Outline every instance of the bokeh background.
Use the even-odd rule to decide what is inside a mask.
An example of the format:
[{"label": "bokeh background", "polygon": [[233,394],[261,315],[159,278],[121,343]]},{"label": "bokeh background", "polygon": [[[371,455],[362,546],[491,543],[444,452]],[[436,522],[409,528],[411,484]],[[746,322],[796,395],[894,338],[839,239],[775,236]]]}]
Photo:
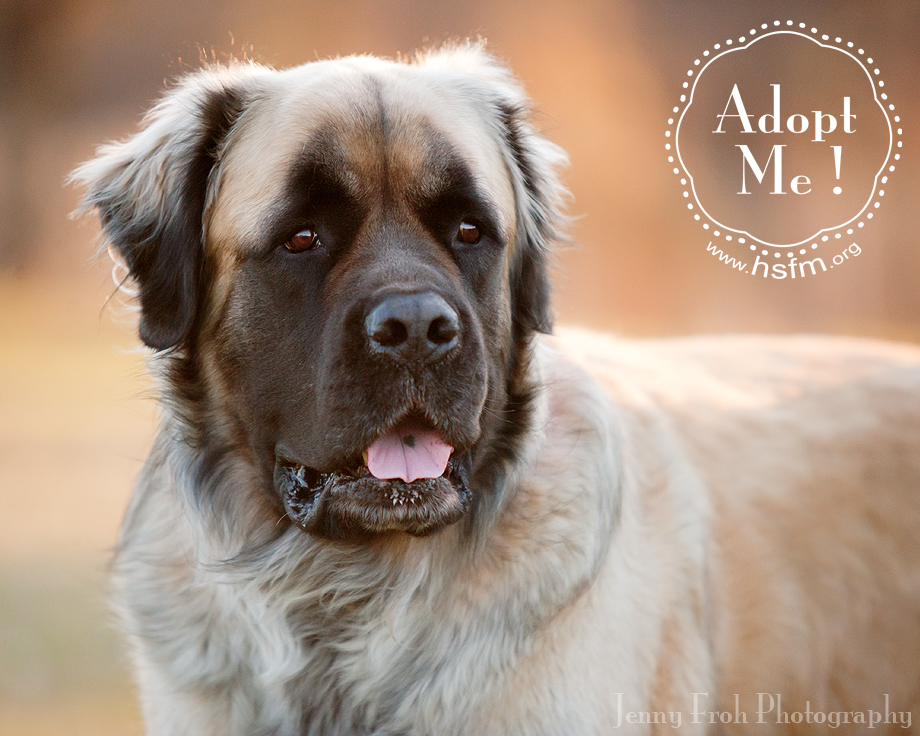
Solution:
[{"label": "bokeh background", "polygon": [[[555,278],[559,318],[634,335],[667,335],[697,332],[828,332],[920,341],[919,169],[915,159],[920,70],[920,4],[912,0],[800,2],[621,0],[519,1],[341,0],[0,0],[0,736],[140,734],[141,728],[126,658],[105,603],[106,564],[131,484],[151,443],[156,413],[129,321],[105,303],[112,290],[107,259],[95,258],[97,225],[68,218],[80,195],[63,184],[68,171],[91,155],[96,144],[128,134],[166,81],[208,59],[247,56],[280,67],[330,56],[365,53],[393,56],[454,38],[486,38],[494,52],[513,67],[537,103],[542,130],[569,151],[575,246],[560,254]],[[702,232],[688,215],[664,154],[664,129],[688,67],[703,49],[772,19],[802,21],[871,50],[901,115],[906,147],[879,216],[861,235],[859,261],[816,278],[778,281],[740,276],[708,255]]]}]

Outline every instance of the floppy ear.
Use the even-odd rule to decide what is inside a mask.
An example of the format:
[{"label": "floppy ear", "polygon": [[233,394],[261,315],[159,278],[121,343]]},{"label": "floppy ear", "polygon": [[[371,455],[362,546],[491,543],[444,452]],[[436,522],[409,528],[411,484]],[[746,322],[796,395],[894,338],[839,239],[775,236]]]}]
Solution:
[{"label": "floppy ear", "polygon": [[559,178],[557,170],[569,161],[563,150],[540,135],[533,124],[531,103],[512,73],[487,53],[482,43],[467,43],[443,48],[421,56],[418,61],[426,67],[453,75],[452,84],[465,90],[472,100],[481,100],[483,109],[491,110],[496,135],[504,142],[503,150],[515,193],[517,216],[517,242],[511,276],[512,297],[514,301],[513,319],[516,333],[526,335],[533,331],[551,332],[552,318],[548,262],[553,242],[563,239],[568,220],[563,213],[563,204],[568,195]]},{"label": "floppy ear", "polygon": [[524,332],[536,331],[550,333],[553,324],[548,267],[549,254],[553,242],[561,238],[560,230],[566,221],[562,213],[563,200],[567,193],[557,176],[557,167],[568,162],[564,151],[538,134],[532,125],[529,105],[522,93],[520,100],[503,100],[499,104],[507,149],[511,159],[517,205],[518,244],[511,277],[512,295],[515,302],[515,320]]},{"label": "floppy ear", "polygon": [[242,81],[249,67],[207,69],[185,77],[154,106],[145,117],[140,131],[128,140],[100,147],[95,158],[76,169],[70,179],[87,187],[83,209],[97,209],[106,239],[112,244],[126,264],[138,287],[141,312],[139,335],[146,345],[161,350],[181,345],[190,335],[203,286],[203,221],[209,180],[219,161],[222,143],[243,110]]}]

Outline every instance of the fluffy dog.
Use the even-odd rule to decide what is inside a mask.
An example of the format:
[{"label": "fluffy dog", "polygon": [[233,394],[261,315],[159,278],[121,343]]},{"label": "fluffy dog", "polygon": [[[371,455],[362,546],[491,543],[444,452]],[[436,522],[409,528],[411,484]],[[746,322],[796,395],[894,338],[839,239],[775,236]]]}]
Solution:
[{"label": "fluffy dog", "polygon": [[561,151],[533,129],[527,98],[509,73],[476,46],[459,46],[400,63],[362,57],[313,63],[282,72],[251,64],[208,68],[185,77],[151,110],[135,137],[103,148],[74,174],[139,289],[140,332],[162,395],[162,426],[123,523],[115,567],[117,600],[132,643],[148,732],[153,736],[596,734],[826,731],[830,712],[849,713],[840,730],[862,733],[867,712],[895,713],[897,732],[916,714],[920,675],[920,351],[907,346],[817,338],[618,341],[586,332],[551,337],[546,260],[562,226]]}]

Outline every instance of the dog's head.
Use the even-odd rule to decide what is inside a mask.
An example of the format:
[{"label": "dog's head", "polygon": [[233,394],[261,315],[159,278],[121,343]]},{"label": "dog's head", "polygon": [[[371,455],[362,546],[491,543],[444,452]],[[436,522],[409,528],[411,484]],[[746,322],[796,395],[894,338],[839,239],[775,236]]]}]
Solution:
[{"label": "dog's head", "polygon": [[162,354],[167,399],[206,470],[228,455],[248,463],[263,498],[311,533],[334,537],[401,531],[421,536],[461,518],[493,466],[509,459],[526,413],[528,339],[550,327],[546,259],[558,225],[561,188],[554,170],[565,155],[534,132],[527,101],[510,75],[477,47],[463,45],[401,64],[364,57],[314,63],[279,72],[252,64],[206,69],[185,78],[152,109],[137,136],[105,148],[74,174],[88,189],[87,204],[98,209],[106,236],[129,269],[139,291],[141,340]]}]

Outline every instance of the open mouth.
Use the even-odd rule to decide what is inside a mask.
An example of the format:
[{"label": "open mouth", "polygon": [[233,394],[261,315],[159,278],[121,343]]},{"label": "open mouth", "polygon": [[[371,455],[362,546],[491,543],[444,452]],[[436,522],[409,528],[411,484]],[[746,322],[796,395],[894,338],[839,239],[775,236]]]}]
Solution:
[{"label": "open mouth", "polygon": [[404,419],[373,442],[360,458],[344,463],[342,468],[329,472],[321,472],[300,464],[278,458],[275,465],[275,483],[282,496],[288,517],[305,531],[332,539],[347,539],[389,532],[404,532],[418,537],[431,534],[459,520],[470,506],[469,453],[456,456],[436,431],[418,420]]}]

